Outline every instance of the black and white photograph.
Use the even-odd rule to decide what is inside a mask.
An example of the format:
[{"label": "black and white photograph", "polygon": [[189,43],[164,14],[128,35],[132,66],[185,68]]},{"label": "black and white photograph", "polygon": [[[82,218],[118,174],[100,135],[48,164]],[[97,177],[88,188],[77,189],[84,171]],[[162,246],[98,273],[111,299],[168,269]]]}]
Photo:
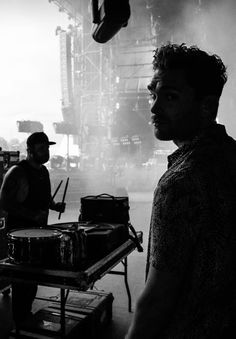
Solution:
[{"label": "black and white photograph", "polygon": [[0,308],[0,339],[236,339],[236,20],[236,0],[0,0]]}]

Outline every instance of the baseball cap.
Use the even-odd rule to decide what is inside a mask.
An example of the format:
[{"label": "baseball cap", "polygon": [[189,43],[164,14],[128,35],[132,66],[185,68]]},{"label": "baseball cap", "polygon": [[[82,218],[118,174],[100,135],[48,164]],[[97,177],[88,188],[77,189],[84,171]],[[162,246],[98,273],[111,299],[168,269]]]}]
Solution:
[{"label": "baseball cap", "polygon": [[44,143],[49,145],[53,145],[57,143],[49,140],[47,135],[43,132],[34,132],[36,133],[32,133],[28,138],[26,142],[28,147],[31,147],[35,145],[35,144],[39,144]]}]

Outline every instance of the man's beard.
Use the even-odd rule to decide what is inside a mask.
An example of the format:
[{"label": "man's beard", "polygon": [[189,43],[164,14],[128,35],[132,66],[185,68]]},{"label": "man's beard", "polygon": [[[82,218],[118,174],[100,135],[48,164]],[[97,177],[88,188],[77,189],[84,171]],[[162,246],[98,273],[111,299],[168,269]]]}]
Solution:
[{"label": "man's beard", "polygon": [[49,161],[49,154],[42,155],[40,156],[36,154],[34,154],[34,161],[39,164],[41,165],[44,164]]}]

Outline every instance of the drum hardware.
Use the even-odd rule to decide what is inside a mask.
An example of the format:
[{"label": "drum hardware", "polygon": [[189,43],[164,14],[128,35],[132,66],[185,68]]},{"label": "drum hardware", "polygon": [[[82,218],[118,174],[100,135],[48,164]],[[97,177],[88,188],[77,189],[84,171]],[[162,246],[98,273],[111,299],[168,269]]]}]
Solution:
[{"label": "drum hardware", "polygon": [[74,229],[63,229],[65,230],[61,230],[61,231],[63,235],[60,248],[61,250],[61,268],[74,270],[79,268],[82,262],[85,258],[86,254],[84,250],[85,248],[83,235],[81,232]]},{"label": "drum hardware", "polygon": [[[67,192],[67,190],[69,182],[69,178],[68,176],[66,183],[63,195],[62,202],[63,203],[64,203],[66,194]],[[58,220],[59,219],[61,218],[61,213],[63,212],[59,212]]]},{"label": "drum hardware", "polygon": [[85,261],[87,257],[86,244],[86,234],[83,228],[78,227],[78,222],[69,222],[65,223],[52,224],[48,227],[61,231],[63,236],[62,236],[60,248],[61,268],[64,269],[69,269],[73,270],[81,268]]}]

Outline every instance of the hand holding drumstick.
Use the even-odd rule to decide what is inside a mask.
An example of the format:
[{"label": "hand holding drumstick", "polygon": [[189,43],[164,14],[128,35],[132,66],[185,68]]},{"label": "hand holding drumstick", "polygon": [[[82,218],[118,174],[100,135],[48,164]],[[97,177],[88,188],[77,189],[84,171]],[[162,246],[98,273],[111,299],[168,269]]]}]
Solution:
[{"label": "hand holding drumstick", "polygon": [[69,178],[68,176],[66,183],[64,191],[63,196],[62,202],[60,203],[62,207],[63,207],[64,205],[64,211],[63,208],[61,209],[63,210],[59,211],[59,215],[58,218],[59,220],[61,216],[61,212],[62,213],[64,212],[65,208],[65,205],[66,205],[64,201],[65,201],[65,197],[66,195],[69,182]]},{"label": "hand holding drumstick", "polygon": [[64,202],[68,186],[69,180],[69,178],[67,178],[66,185],[64,190],[62,202],[59,202],[55,203],[53,199],[54,199],[57,193],[60,188],[63,181],[64,180],[61,180],[54,193],[52,197],[50,208],[55,211],[59,212],[59,215],[58,219],[60,219],[62,213],[65,211],[66,203]]}]

